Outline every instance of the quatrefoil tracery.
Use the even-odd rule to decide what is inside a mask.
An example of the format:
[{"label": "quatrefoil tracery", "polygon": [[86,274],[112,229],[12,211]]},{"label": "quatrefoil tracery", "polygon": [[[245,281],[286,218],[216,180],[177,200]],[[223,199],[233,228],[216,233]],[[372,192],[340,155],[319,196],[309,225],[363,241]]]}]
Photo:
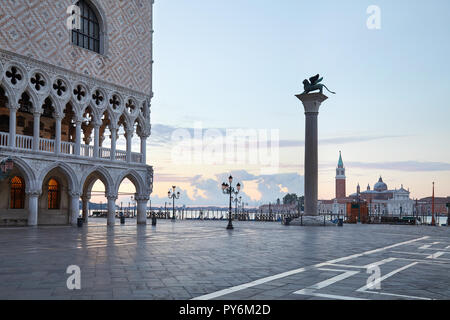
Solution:
[{"label": "quatrefoil tracery", "polygon": [[79,101],[80,101],[85,97],[86,93],[83,89],[84,88],[80,85],[78,85],[73,91],[74,94],[78,100]]},{"label": "quatrefoil tracery", "polygon": [[57,91],[56,92],[58,96],[62,96],[62,94],[66,91],[66,87],[63,82],[62,80],[58,79],[53,85],[53,89]]},{"label": "quatrefoil tracery", "polygon": [[136,108],[132,100],[130,99],[129,98],[127,105],[126,103],[126,107],[129,113],[132,113],[135,109]]},{"label": "quatrefoil tracery", "polygon": [[43,78],[39,73],[35,74],[34,78],[31,78],[30,81],[34,86],[37,91],[40,91],[41,87],[43,87],[45,86],[45,82]]},{"label": "quatrefoil tracery", "polygon": [[98,90],[96,90],[94,94],[93,93],[92,98],[96,101],[94,102],[98,105],[100,105],[100,104],[104,99],[100,91]]},{"label": "quatrefoil tracery", "polygon": [[114,96],[109,100],[109,102],[114,110],[115,110],[120,106],[120,102],[117,96],[116,95],[112,95]]},{"label": "quatrefoil tracery", "polygon": [[6,76],[8,79],[9,77],[12,84],[15,85],[17,84],[17,82],[22,80],[22,75],[21,75],[16,67],[11,67],[11,70],[6,72]]}]

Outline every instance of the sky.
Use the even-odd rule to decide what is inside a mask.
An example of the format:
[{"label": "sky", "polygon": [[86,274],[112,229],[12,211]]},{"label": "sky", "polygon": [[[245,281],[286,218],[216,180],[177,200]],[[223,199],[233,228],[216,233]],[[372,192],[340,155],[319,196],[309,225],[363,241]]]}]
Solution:
[{"label": "sky", "polygon": [[[148,146],[148,164],[153,165],[155,172],[152,204],[164,205],[169,187],[176,185],[181,191],[180,205],[227,205],[226,196],[221,193],[220,186],[230,174],[243,184],[242,197],[251,207],[281,198],[287,193],[303,194],[304,154],[304,114],[302,105],[294,95],[303,92],[302,80],[318,73],[325,78],[323,82],[337,95],[327,94],[330,98],[322,104],[319,117],[319,199],[330,199],[334,197],[335,170],[341,150],[346,169],[347,193],[354,193],[358,182],[364,187],[376,183],[380,175],[390,188],[409,187],[412,199],[431,195],[432,181],[436,183],[436,196],[450,196],[450,105],[447,94],[450,90],[450,0],[398,0],[394,1],[332,0],[311,1],[291,0],[270,1],[262,0],[159,0],[154,4],[154,54],[153,97],[151,111],[152,133]],[[243,161],[235,163],[225,157],[230,154],[224,146],[230,130],[238,129],[257,134],[258,146],[245,144],[234,150],[236,155],[247,155]],[[369,29],[366,22],[371,16],[366,9],[375,4],[380,10],[380,29]],[[219,150],[219,157],[205,160],[205,149],[210,156]],[[132,183],[125,183],[123,191],[133,189]],[[190,135],[193,140],[182,140]]]}]

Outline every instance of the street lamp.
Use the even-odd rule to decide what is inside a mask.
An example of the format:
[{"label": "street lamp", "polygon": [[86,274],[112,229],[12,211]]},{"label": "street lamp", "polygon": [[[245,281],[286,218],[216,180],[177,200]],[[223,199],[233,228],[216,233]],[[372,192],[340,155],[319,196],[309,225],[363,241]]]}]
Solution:
[{"label": "street lamp", "polygon": [[180,197],[180,191],[176,192],[176,186],[172,186],[173,191],[169,190],[168,193],[168,198],[173,200],[173,213],[172,220],[174,223],[175,219],[175,199],[179,199]]},{"label": "street lamp", "polygon": [[237,216],[238,210],[238,206],[240,206],[242,201],[242,197],[240,196],[238,197],[234,197],[233,202],[234,200],[235,206],[235,217]]},{"label": "street lamp", "polygon": [[236,189],[232,187],[233,176],[232,178],[231,174],[228,180],[229,180],[229,184],[225,183],[226,182],[222,183],[222,190],[223,194],[228,194],[229,196],[229,220],[227,228],[228,230],[232,230],[233,229],[232,220],[232,196],[238,194],[241,186],[239,182],[238,184],[237,182]]}]

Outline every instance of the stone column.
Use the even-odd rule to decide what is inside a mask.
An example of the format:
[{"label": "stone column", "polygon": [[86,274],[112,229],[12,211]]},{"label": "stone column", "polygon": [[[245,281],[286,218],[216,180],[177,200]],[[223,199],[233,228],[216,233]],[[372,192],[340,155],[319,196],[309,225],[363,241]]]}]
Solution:
[{"label": "stone column", "polygon": [[108,226],[113,226],[115,225],[115,221],[116,207],[115,202],[117,199],[117,195],[109,194],[107,196],[108,204],[107,223]]},{"label": "stone column", "polygon": [[80,155],[81,143],[81,125],[82,121],[78,119],[76,121],[76,129],[75,146],[75,155]]},{"label": "stone column", "polygon": [[147,136],[141,136],[141,147],[142,163],[145,164],[146,162],[146,146]]},{"label": "stone column", "polygon": [[16,117],[17,109],[13,107],[8,110],[10,110],[9,133],[9,139],[8,143],[10,147],[14,148],[16,144]]},{"label": "stone column", "polygon": [[302,102],[304,107],[306,120],[305,125],[305,151],[304,174],[305,216],[318,216],[318,120],[319,108],[322,102],[326,100],[328,97],[320,93],[311,93],[309,94],[301,94],[295,96]]},{"label": "stone column", "polygon": [[132,151],[131,152],[132,145],[131,141],[132,143],[133,130],[127,129],[125,133],[126,141],[126,160],[127,162],[131,162],[131,157]]},{"label": "stone column", "polygon": [[[40,133],[40,116],[41,116],[40,112],[35,111],[33,114],[34,118],[33,123],[33,150],[35,151],[39,151]],[[46,151],[48,150],[43,150]]]},{"label": "stone column", "polygon": [[89,209],[89,202],[91,198],[91,196],[89,195],[84,195],[81,197],[82,201],[82,214],[84,221],[84,223],[88,223]]},{"label": "stone column", "polygon": [[135,197],[137,204],[137,224],[146,224],[147,222],[147,217],[146,210],[149,197],[143,196],[137,196]]},{"label": "stone column", "polygon": [[94,149],[93,156],[94,158],[98,158],[99,156],[100,136],[100,127],[102,123],[101,122],[95,122],[93,123],[94,127]]},{"label": "stone column", "polygon": [[117,128],[113,127],[110,128],[111,136],[111,149],[110,154],[111,160],[115,160],[116,147],[117,135]]},{"label": "stone column", "polygon": [[61,153],[61,127],[62,115],[58,114],[59,115],[55,115],[55,154],[58,155]]},{"label": "stone column", "polygon": [[70,224],[75,225],[77,225],[77,220],[79,216],[79,201],[81,194],[77,192],[71,192],[69,191],[71,205],[70,216]]},{"label": "stone column", "polygon": [[28,199],[28,226],[37,226],[38,222],[38,201],[40,194],[39,192],[33,191],[27,193]]}]

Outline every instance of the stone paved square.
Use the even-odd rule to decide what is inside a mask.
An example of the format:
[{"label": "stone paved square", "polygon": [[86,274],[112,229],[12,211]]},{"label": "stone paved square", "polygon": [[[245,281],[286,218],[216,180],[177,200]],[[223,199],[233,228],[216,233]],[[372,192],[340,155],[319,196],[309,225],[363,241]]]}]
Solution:
[{"label": "stone paved square", "polygon": [[[311,299],[450,299],[450,229],[445,227],[370,225],[346,225],[342,227],[306,227],[284,226],[277,223],[235,222],[235,230],[225,231],[227,221],[159,221],[156,227],[135,225],[135,220],[127,220],[127,225],[106,226],[106,220],[90,219],[89,225],[82,228],[70,227],[0,228],[0,299],[228,299],[296,300]],[[66,283],[69,276],[65,271],[72,264],[81,268],[81,290],[68,290]],[[368,277],[367,266],[379,265],[381,280],[379,290],[366,287]]]}]

